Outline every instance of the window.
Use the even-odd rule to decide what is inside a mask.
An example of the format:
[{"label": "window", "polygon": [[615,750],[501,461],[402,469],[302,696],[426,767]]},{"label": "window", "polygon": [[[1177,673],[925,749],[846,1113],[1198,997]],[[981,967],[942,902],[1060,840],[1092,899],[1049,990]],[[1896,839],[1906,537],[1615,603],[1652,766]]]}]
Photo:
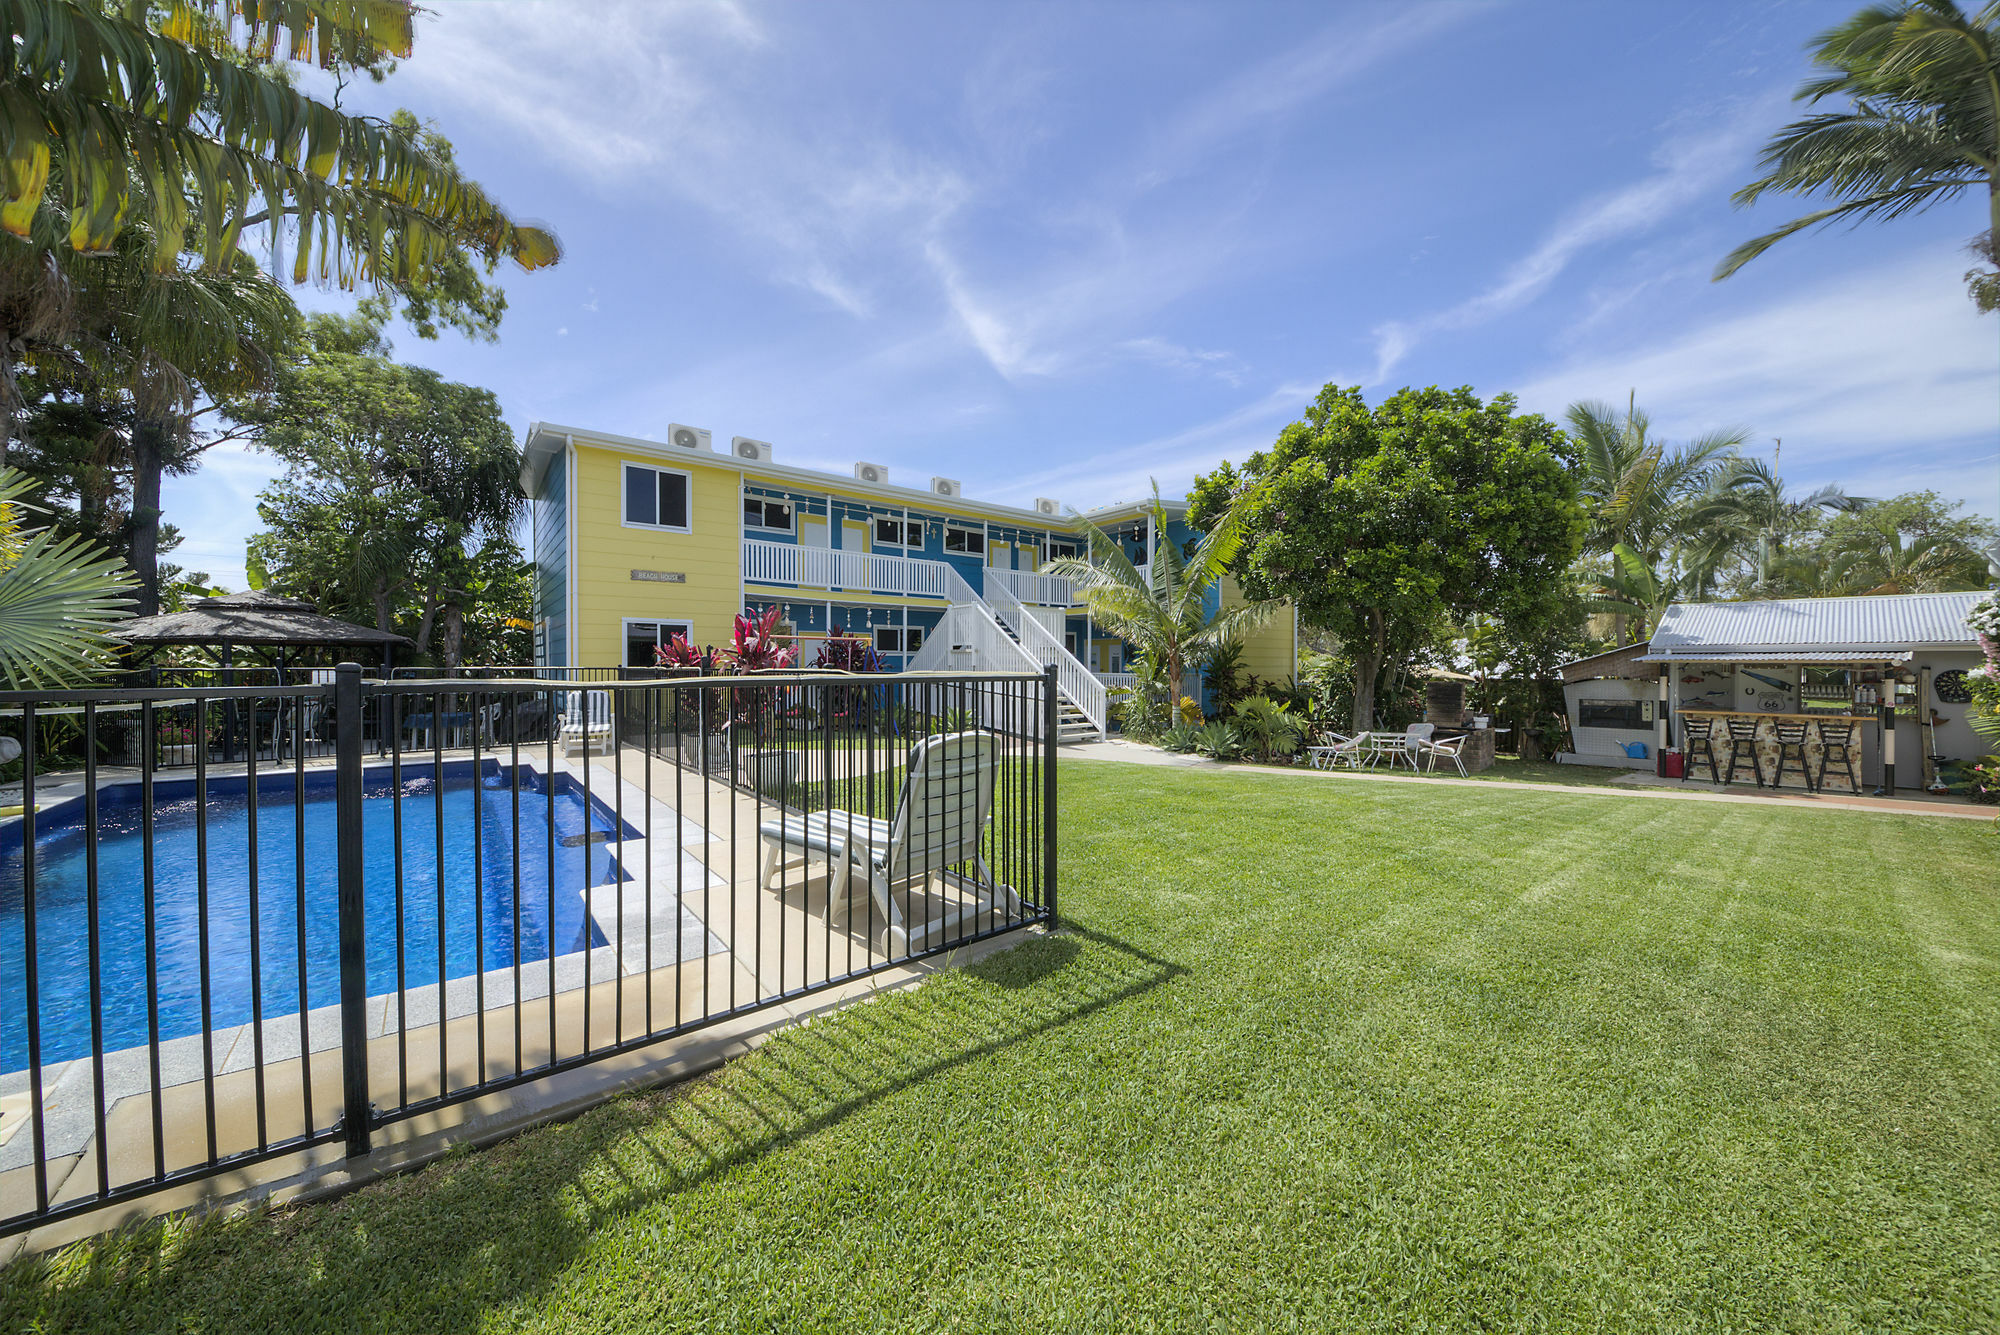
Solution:
[{"label": "window", "polygon": [[904,631],[904,646],[905,652],[914,653],[921,649],[924,638],[924,630],[919,627],[910,627]]},{"label": "window", "polygon": [[1646,707],[1652,703],[1628,699],[1624,700],[1605,699],[1601,700],[1582,700],[1578,702],[1578,727],[1625,729],[1643,729],[1651,726],[1651,709]]},{"label": "window", "polygon": [[791,502],[756,496],[745,496],[743,503],[745,528],[790,533],[793,529],[793,506]]},{"label": "window", "polygon": [[1051,539],[1048,545],[1048,559],[1073,558],[1080,555],[1081,547],[1078,543]]},{"label": "window", "polygon": [[924,636],[923,629],[916,627],[905,629],[894,627],[880,627],[873,631],[875,649],[882,653],[915,653],[921,648]]},{"label": "window", "polygon": [[629,620],[625,620],[625,665],[629,667],[655,667],[657,662],[654,649],[676,635],[691,642],[691,623],[684,620],[670,621]]},{"label": "window", "polygon": [[683,532],[690,531],[689,518],[690,474],[680,471],[655,468],[629,463],[624,466],[624,497],[623,520],[626,525],[667,529]]},{"label": "window", "polygon": [[922,547],[923,527],[921,521],[907,521],[897,518],[877,517],[874,521],[874,542],[876,546]]},{"label": "window", "polygon": [[985,531],[946,525],[944,535],[944,549],[948,552],[983,554],[985,550]]}]

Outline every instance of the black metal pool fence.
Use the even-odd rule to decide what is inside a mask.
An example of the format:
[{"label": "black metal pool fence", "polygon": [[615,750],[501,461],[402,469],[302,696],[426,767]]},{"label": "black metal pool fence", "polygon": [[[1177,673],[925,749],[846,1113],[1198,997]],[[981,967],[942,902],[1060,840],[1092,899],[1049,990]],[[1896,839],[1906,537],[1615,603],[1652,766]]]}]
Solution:
[{"label": "black metal pool fence", "polygon": [[377,1129],[1056,917],[1056,686],[1048,674],[770,674],[637,680],[617,669],[485,678],[372,680],[348,663],[240,686],[194,682],[118,690],[0,693],[0,733],[21,739],[20,776],[0,794],[0,1236],[318,1146],[318,1162],[368,1155]]}]

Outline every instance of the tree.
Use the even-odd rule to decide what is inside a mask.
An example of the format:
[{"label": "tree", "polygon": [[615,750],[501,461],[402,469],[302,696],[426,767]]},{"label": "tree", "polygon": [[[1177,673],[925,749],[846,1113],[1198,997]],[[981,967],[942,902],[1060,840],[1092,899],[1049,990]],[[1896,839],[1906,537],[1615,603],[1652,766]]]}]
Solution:
[{"label": "tree", "polygon": [[61,534],[46,527],[31,531],[27,527],[29,506],[24,499],[35,483],[17,470],[0,465],[0,679],[10,689],[80,687],[108,663],[104,638],[126,614],[132,583],[122,564],[78,536]]},{"label": "tree", "polygon": [[1572,470],[1575,455],[1566,437],[1541,416],[1517,414],[1510,394],[1483,403],[1468,389],[1404,389],[1371,410],[1358,390],[1329,384],[1300,420],[1285,428],[1271,450],[1253,454],[1240,471],[1227,467],[1198,480],[1189,520],[1201,524],[1224,512],[1239,516],[1243,537],[1234,567],[1252,598],[1290,597],[1304,623],[1339,635],[1355,663],[1354,727],[1374,726],[1376,683],[1401,647],[1430,638],[1444,621],[1486,611],[1525,630],[1553,611],[1568,566],[1579,552],[1588,522]]},{"label": "tree", "polygon": [[262,225],[270,251],[293,254],[293,281],[392,282],[423,278],[467,252],[489,259],[508,256],[527,269],[556,262],[561,250],[548,231],[519,224],[404,123],[351,115],[293,88],[283,61],[316,60],[324,69],[384,74],[387,60],[411,55],[415,6],[406,0],[186,0],[160,7],[67,0],[0,0],[0,85],[4,85],[5,150],[0,229],[27,240],[54,176],[65,186],[70,207],[66,246],[85,255],[106,254],[125,229],[144,222],[151,231],[153,267],[162,272],[177,267],[191,242],[208,269],[228,269],[245,228]]},{"label": "tree", "polygon": [[1645,562],[1654,585],[1705,590],[1727,555],[1733,535],[1719,531],[1718,521],[1734,517],[1727,481],[1746,433],[1732,429],[1713,430],[1682,444],[1655,438],[1648,413],[1637,407],[1635,391],[1622,414],[1602,402],[1573,403],[1565,416],[1578,453],[1580,491],[1589,521],[1582,550],[1591,557],[1613,619],[1613,638],[1622,645],[1630,633],[1629,588],[1612,589],[1610,581],[1629,581],[1624,562],[1614,555],[1621,546]]},{"label": "tree", "polygon": [[1158,535],[1150,568],[1142,573],[1125,553],[1121,544],[1088,519],[1081,519],[1089,556],[1059,558],[1049,563],[1047,573],[1070,580],[1095,621],[1132,644],[1162,667],[1167,690],[1178,695],[1185,671],[1200,667],[1223,646],[1251,634],[1280,610],[1277,601],[1259,597],[1233,609],[1220,609],[1220,583],[1238,554],[1243,538],[1243,510],[1230,506],[1186,552],[1163,536],[1168,532],[1168,516],[1156,482],[1149,512]]},{"label": "tree", "polygon": [[1884,594],[1979,589],[1987,583],[1986,559],[1980,549],[1995,538],[1993,527],[1975,518],[1961,517],[1934,492],[1918,492],[1872,503],[1833,517],[1825,527],[1818,555],[1843,572],[1848,583],[1859,586],[1855,592]]},{"label": "tree", "polygon": [[[1768,142],[1762,158],[1765,174],[1736,192],[1734,202],[1747,207],[1769,191],[1839,200],[1737,247],[1719,264],[1714,277],[1720,281],[1789,235],[1840,220],[1892,219],[1954,199],[1970,187],[1987,191],[1987,226],[1970,245],[1990,265],[2000,260],[2000,55],[2000,4],[1987,3],[1968,16],[1954,0],[1907,0],[1870,6],[1814,40],[1812,61],[1827,73],[1806,82],[1795,96],[1808,104],[1839,96],[1850,100],[1849,108],[1811,115],[1787,125]],[[2000,270],[1990,267],[1967,273],[1968,288],[1981,311],[2000,308]]]},{"label": "tree", "polygon": [[412,5],[402,0],[195,0],[160,9],[65,0],[0,0],[0,122],[6,149],[0,172],[0,228],[23,241],[0,256],[0,461],[14,429],[16,370],[97,317],[97,372],[129,389],[140,415],[132,434],[131,561],[141,580],[140,612],[157,609],[158,481],[177,453],[190,458],[206,445],[192,430],[197,393],[238,394],[252,389],[278,355],[276,287],[239,248],[244,229],[259,227],[271,255],[292,255],[292,281],[371,287],[367,304],[385,316],[393,293],[422,337],[446,324],[489,338],[506,303],[474,270],[508,257],[528,270],[557,262],[561,248],[546,230],[516,223],[458,170],[448,142],[404,112],[386,121],[351,115],[293,89],[286,60],[315,59],[342,81],[350,70],[385,76],[390,57],[410,54]]},{"label": "tree", "polygon": [[310,320],[313,349],[299,365],[281,370],[271,391],[239,406],[235,413],[258,432],[258,444],[286,461],[288,471],[264,492],[258,510],[267,530],[252,538],[249,556],[269,588],[314,601],[324,610],[409,634],[424,655],[437,643],[447,668],[459,665],[465,620],[498,571],[521,560],[510,533],[524,503],[518,486],[519,452],[491,391],[446,381],[435,372],[390,361],[376,327],[364,318],[321,315]]}]

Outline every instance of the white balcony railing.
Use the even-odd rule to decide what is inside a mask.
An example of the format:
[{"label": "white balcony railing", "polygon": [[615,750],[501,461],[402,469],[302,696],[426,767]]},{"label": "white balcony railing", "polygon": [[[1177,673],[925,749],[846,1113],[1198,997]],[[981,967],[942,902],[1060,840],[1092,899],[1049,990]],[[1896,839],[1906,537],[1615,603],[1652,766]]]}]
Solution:
[{"label": "white balcony railing", "polygon": [[943,598],[948,563],[818,547],[746,539],[743,545],[743,577],[746,582],[792,586],[840,592],[861,592]]},{"label": "white balcony railing", "polygon": [[1063,578],[1034,572],[989,568],[984,571],[985,579],[990,583],[997,581],[1011,592],[1019,602],[1030,605],[1068,608],[1079,604],[1071,582]]}]

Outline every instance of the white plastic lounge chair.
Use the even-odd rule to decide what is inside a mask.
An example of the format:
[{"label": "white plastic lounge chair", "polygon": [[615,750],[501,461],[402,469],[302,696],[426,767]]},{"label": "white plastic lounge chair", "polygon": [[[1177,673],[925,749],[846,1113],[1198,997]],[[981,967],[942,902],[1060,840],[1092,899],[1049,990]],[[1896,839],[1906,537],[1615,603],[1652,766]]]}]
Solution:
[{"label": "white plastic lounge chair", "polygon": [[[847,901],[852,876],[864,878],[887,927],[893,950],[917,950],[982,912],[1017,912],[1020,902],[1010,887],[997,885],[980,852],[981,838],[991,815],[998,745],[990,734],[963,732],[928,737],[913,747],[892,820],[885,822],[847,811],[806,814],[789,813],[760,825],[759,887],[768,889],[779,867],[819,856],[829,865],[829,903]],[[961,893],[953,903],[912,911],[921,921],[910,922],[894,898],[897,889],[925,889],[934,876]],[[955,869],[970,863],[977,880]]]},{"label": "white plastic lounge chair", "polygon": [[566,756],[575,754],[581,748],[588,754],[609,754],[614,746],[610,692],[594,691],[569,691],[558,738]]}]

